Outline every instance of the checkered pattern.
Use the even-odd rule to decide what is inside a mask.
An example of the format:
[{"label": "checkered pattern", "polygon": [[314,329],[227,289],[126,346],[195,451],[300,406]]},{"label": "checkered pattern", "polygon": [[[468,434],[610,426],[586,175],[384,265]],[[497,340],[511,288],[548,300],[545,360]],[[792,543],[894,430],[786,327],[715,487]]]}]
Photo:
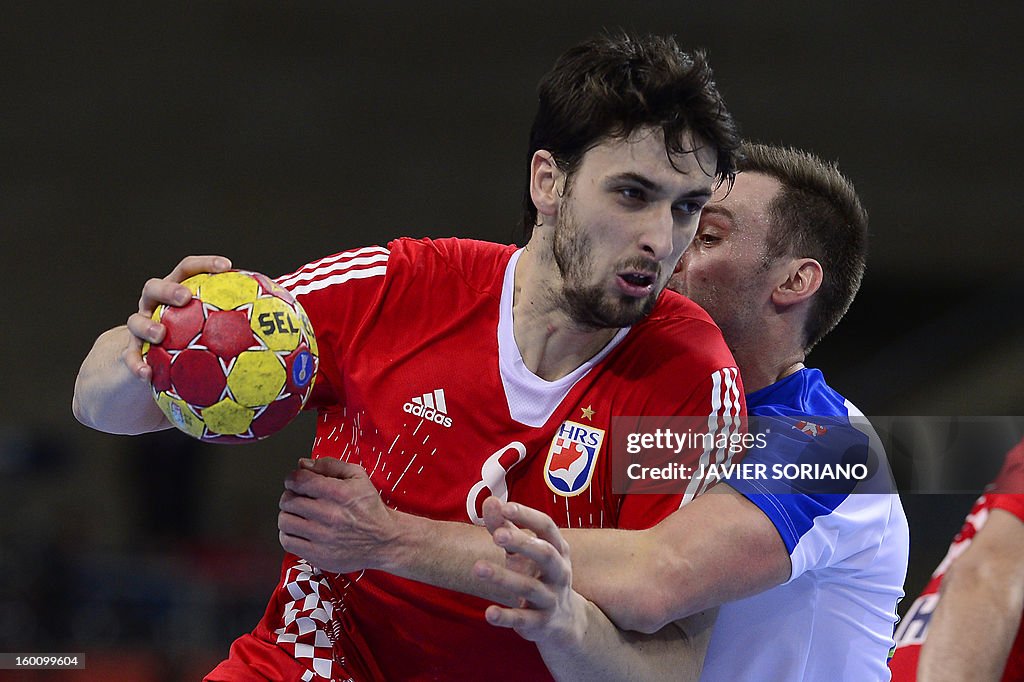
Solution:
[{"label": "checkered pattern", "polygon": [[284,605],[282,617],[284,626],[275,631],[278,644],[291,653],[298,662],[308,668],[302,678],[303,682],[312,682],[316,680],[328,680],[332,682],[352,682],[352,678],[344,669],[344,659],[336,656],[334,646],[337,636],[335,630],[337,623],[332,619],[336,608],[335,596],[325,575],[304,560],[300,560],[286,572],[283,587],[292,600]]}]

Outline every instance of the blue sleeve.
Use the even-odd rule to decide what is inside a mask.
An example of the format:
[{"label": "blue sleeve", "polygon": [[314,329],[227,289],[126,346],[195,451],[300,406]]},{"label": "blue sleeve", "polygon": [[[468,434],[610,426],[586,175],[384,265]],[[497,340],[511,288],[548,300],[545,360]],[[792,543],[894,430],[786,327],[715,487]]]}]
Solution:
[{"label": "blue sleeve", "polygon": [[830,514],[863,483],[862,472],[868,471],[868,439],[841,417],[760,416],[751,419],[751,432],[763,434],[763,446],[751,448],[743,460],[744,468],[726,478],[726,482],[761,509],[776,527],[790,554],[819,517]]}]

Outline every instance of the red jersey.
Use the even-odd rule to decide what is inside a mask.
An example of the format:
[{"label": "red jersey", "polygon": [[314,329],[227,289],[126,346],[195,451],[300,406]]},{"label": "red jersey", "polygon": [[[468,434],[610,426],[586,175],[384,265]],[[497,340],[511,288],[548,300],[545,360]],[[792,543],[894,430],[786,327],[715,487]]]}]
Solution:
[{"label": "red jersey", "polygon": [[[1024,459],[1024,439],[1007,454],[1002,468],[996,479],[976,501],[961,530],[955,537],[944,559],[932,574],[932,578],[919,597],[910,607],[896,632],[896,649],[890,664],[893,682],[909,682],[917,679],[917,669],[921,647],[925,641],[931,617],[940,599],[939,591],[942,580],[951,564],[969,547],[976,533],[982,529],[992,509],[1004,509],[1024,521]],[[1024,625],[1021,626],[1012,646],[1002,678],[1003,682],[1011,682],[1024,679]]]},{"label": "red jersey", "polygon": [[[716,434],[734,430],[745,408],[737,369],[717,327],[700,307],[671,292],[662,295],[650,316],[621,332],[599,353],[570,375],[550,382],[527,370],[512,334],[512,283],[519,252],[513,247],[459,239],[403,241],[349,252],[315,262],[279,281],[299,299],[312,321],[320,349],[320,368],[310,403],[320,412],[312,456],[338,458],[363,465],[388,507],[434,519],[481,524],[481,502],[491,495],[522,502],[550,514],[561,527],[649,528],[681,505],[681,495],[620,495],[613,493],[609,434],[612,416],[701,415]],[[534,680],[550,678],[534,644],[507,629],[491,627],[483,618],[486,601],[371,570],[346,575],[323,573],[293,555],[285,556],[279,585],[259,626],[232,647],[232,656],[210,678],[229,679],[242,660],[287,679],[426,680]],[[701,451],[683,455],[695,463]]]}]

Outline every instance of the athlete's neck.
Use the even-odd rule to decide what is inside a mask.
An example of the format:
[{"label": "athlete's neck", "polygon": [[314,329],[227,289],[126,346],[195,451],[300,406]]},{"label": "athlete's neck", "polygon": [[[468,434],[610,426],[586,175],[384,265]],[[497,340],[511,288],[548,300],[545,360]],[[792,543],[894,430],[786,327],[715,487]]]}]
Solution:
[{"label": "athlete's neck", "polygon": [[526,367],[543,379],[553,381],[569,374],[602,350],[620,329],[614,328],[583,328],[570,319],[560,302],[560,277],[552,259],[537,256],[538,250],[527,246],[519,257],[514,274],[513,311],[513,331],[515,340]]},{"label": "athlete's neck", "polygon": [[751,351],[743,348],[731,348],[742,378],[744,391],[749,394],[766,387],[791,375],[804,368],[804,355],[802,351],[792,352],[784,355],[767,353],[763,349]]}]

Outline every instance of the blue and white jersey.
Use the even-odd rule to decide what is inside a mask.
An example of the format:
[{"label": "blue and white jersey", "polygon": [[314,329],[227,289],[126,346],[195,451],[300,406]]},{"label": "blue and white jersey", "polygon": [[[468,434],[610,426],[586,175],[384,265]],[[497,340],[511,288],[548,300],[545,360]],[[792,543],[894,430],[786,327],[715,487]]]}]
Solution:
[{"label": "blue and white jersey", "polygon": [[[762,510],[775,525],[790,555],[792,570],[788,581],[759,595],[722,605],[713,631],[702,679],[712,681],[869,681],[890,679],[886,660],[894,643],[892,636],[908,562],[909,528],[897,494],[869,492],[817,478],[810,484],[786,484],[749,478],[734,478],[727,482]],[[891,481],[885,456],[864,458],[867,452],[881,453],[881,447],[862,413],[826,384],[820,370],[805,369],[747,396],[748,413],[766,429],[766,447],[750,450],[744,464],[762,462],[770,472],[788,464],[868,464],[875,480]]]}]

